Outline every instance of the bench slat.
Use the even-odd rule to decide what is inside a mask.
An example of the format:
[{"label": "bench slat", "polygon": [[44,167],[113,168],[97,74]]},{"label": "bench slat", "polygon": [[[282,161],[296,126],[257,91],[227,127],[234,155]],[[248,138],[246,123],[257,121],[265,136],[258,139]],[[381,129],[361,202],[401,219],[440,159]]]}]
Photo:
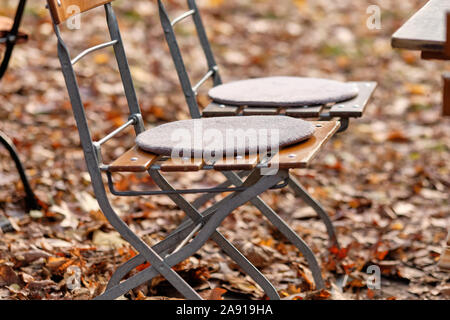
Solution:
[{"label": "bench slat", "polygon": [[319,106],[302,107],[292,108],[288,108],[285,113],[287,117],[288,116],[289,116],[297,118],[314,118],[319,117],[324,107],[323,105]]},{"label": "bench slat", "polygon": [[168,159],[168,160],[161,162],[160,165],[161,171],[166,172],[195,172],[200,171],[203,167],[204,163],[203,159]]},{"label": "bench slat", "polygon": [[279,108],[275,108],[263,107],[260,108],[256,107],[245,107],[243,111],[243,115],[247,116],[264,115],[278,115],[280,110]]},{"label": "bench slat", "polygon": [[218,161],[214,164],[214,169],[218,171],[244,170],[247,171],[254,169],[258,163],[258,155],[248,155],[241,159],[235,159],[237,158],[226,160],[228,159],[225,159]]},{"label": "bench slat", "polygon": [[213,102],[213,103],[209,104],[203,111],[203,117],[216,117],[231,116],[235,116],[239,114],[240,108],[235,106],[230,106],[222,105]]}]

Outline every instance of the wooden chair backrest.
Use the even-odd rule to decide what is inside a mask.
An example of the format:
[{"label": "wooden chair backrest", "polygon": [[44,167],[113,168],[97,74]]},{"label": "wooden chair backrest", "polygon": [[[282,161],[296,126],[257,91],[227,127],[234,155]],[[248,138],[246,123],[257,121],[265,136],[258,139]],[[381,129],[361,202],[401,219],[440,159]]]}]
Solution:
[{"label": "wooden chair backrest", "polygon": [[55,23],[60,24],[65,21],[77,14],[79,14],[102,5],[112,2],[114,0],[48,0],[48,3],[51,14]]}]

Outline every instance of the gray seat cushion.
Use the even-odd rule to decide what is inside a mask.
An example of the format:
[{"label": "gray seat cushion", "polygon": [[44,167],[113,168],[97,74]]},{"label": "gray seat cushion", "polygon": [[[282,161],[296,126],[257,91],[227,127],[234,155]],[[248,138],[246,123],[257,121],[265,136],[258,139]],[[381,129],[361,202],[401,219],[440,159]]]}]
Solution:
[{"label": "gray seat cushion", "polygon": [[252,79],[233,82],[215,87],[209,91],[209,95],[215,102],[229,105],[248,106],[287,107],[299,106],[320,105],[330,103],[335,103],[345,101],[358,96],[358,89],[356,85],[332,80],[313,78],[289,77],[269,77],[267,78]]},{"label": "gray seat cushion", "polygon": [[294,144],[310,138],[314,134],[315,128],[312,124],[306,121],[285,116],[249,116],[247,117],[233,117],[205,118],[172,122],[151,129],[139,135],[136,140],[137,145],[145,151],[166,156],[206,158],[210,155],[214,157],[229,155],[233,156],[260,153],[266,150],[272,150]]}]

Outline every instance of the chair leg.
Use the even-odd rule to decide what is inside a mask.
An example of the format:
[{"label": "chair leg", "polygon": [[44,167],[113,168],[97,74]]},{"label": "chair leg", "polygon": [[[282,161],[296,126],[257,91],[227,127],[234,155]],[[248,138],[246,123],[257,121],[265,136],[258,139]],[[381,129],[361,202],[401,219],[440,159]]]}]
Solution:
[{"label": "chair leg", "polygon": [[317,213],[324,223],[326,227],[330,240],[330,245],[338,248],[340,247],[334,226],[329,216],[321,205],[314,199],[312,197],[301,185],[291,174],[289,180],[289,185],[293,190],[297,197],[301,198],[304,202],[314,209],[316,213]]},{"label": "chair leg", "polygon": [[[194,227],[194,223],[192,219],[188,216],[184,218],[182,223],[174,230],[172,234],[152,248],[159,253],[157,254],[164,255],[164,251],[169,251],[172,249],[188,235]],[[112,276],[110,282],[109,280],[108,288],[115,285],[119,284],[122,279],[131,271],[138,266],[145,263],[145,258],[141,255],[136,256],[126,263],[118,267],[115,272]],[[202,217],[202,223],[204,223],[215,211],[221,202],[217,202],[206,210],[201,213]],[[177,237],[177,242],[171,242],[166,244],[165,242],[171,240],[172,237]],[[160,245],[164,246],[160,249],[159,247]]]},{"label": "chair leg", "polygon": [[[275,300],[280,299],[276,289],[274,287],[264,275],[240,252],[219,232],[215,231],[211,238],[220,248],[246,272],[264,291],[270,299]],[[182,209],[192,220],[193,224],[197,224],[199,219],[203,219],[205,217],[195,209],[183,196],[175,194],[168,195],[170,199]],[[161,174],[156,171],[152,171],[151,174],[153,181],[163,190],[175,190]]]},{"label": "chair leg", "polygon": [[17,151],[12,142],[4,133],[0,131],[0,143],[4,145],[4,146],[8,151],[16,166],[18,172],[22,181],[26,195],[25,201],[26,201],[27,210],[36,210],[40,209],[37,199],[33,192],[29,182],[22,164],[18,155]]},{"label": "chair leg", "polygon": [[[315,200],[311,196],[291,174],[289,180],[289,185],[293,190],[296,196],[300,198],[316,212],[325,225],[329,236],[330,246],[335,246],[340,249],[340,247],[335,229],[333,224],[329,216],[320,204]],[[233,179],[233,178],[245,176],[245,172],[241,172],[238,177],[236,173],[230,172],[225,172],[223,173],[227,178],[228,180],[220,185],[220,187],[228,187],[236,183],[240,183],[237,179]],[[199,208],[203,205],[208,201],[212,199],[217,195],[213,194],[206,194],[196,199],[193,203],[194,207]],[[258,208],[263,205],[259,202],[263,201],[260,199],[257,206],[252,200],[252,204]]]},{"label": "chair leg", "polygon": [[[180,250],[166,257],[159,265],[152,263],[146,256],[146,260],[150,262],[151,266],[107,291],[95,299],[114,299],[141,284],[150,280],[160,272],[170,283],[175,286],[174,280],[167,277],[163,272],[166,272],[165,268],[170,268],[182,261],[195,254],[214,233],[216,229],[233,210],[249,201],[251,199],[277,184],[287,178],[287,172],[281,172],[274,176],[261,176],[259,172],[255,170],[243,184],[248,187],[245,191],[236,192],[226,198],[216,212],[203,227],[192,241]],[[137,246],[142,247],[144,243],[141,241],[136,242],[137,236],[129,230],[133,235],[127,234],[127,232],[121,233],[126,239],[129,238]],[[120,225],[124,221],[118,221],[117,218],[110,217],[113,225],[116,224],[120,227],[115,229],[123,229]],[[149,255],[152,260],[154,260],[153,256]],[[99,183],[96,179],[93,183]],[[184,293],[176,287],[183,295]],[[153,252],[149,247],[149,251]]]},{"label": "chair leg", "polygon": [[271,211],[265,210],[264,214],[269,221],[293,244],[297,247],[300,252],[302,252],[306,259],[313,275],[314,281],[316,285],[316,289],[320,290],[325,288],[325,284],[322,276],[320,267],[318,263],[314,254],[308,245],[299,237],[297,233],[290,228],[275,212]]},{"label": "chair leg", "polygon": [[[94,153],[85,151],[85,155],[92,181],[93,188],[100,207],[103,213],[112,226],[121,234],[121,236],[141,254],[145,257],[145,260],[149,262],[156,271],[156,273],[164,276],[185,298],[193,300],[199,300],[202,298],[186,283],[183,278],[179,275],[167,264],[165,260],[136,235],[122,219],[118,215],[112,207],[108,199],[100,170],[90,165],[96,163],[96,158]],[[116,295],[121,290],[117,290],[126,284],[120,284],[110,289],[109,294],[98,298],[103,300],[106,296],[116,298],[122,294]]]},{"label": "chair leg", "polygon": [[[292,243],[296,246],[299,251],[304,255],[307,260],[313,274],[314,280],[317,288],[322,289],[325,287],[323,279],[321,274],[321,270],[312,250],[309,247],[285,222],[281,219],[275,211],[271,208],[259,197],[255,197],[251,201],[272,224]],[[226,173],[228,179],[235,185],[240,185],[242,182],[238,176],[231,172]]]},{"label": "chair leg", "polygon": [[[163,256],[165,252],[172,250],[186,237],[190,234],[194,226],[193,222],[189,225],[187,224],[182,228],[176,230],[165,239],[151,248],[160,255]],[[131,271],[140,265],[144,264],[146,262],[145,257],[141,254],[134,257],[118,267],[111,277],[110,281],[108,282],[107,289],[111,288],[119,284],[122,279]]]}]

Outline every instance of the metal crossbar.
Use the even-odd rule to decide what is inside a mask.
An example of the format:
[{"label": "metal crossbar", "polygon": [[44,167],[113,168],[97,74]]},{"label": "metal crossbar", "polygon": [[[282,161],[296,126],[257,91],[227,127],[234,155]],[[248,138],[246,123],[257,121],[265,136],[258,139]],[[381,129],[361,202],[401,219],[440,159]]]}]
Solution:
[{"label": "metal crossbar", "polygon": [[216,66],[211,70],[209,70],[206,74],[192,89],[195,94],[197,94],[199,88],[210,78],[218,71],[218,67]]},{"label": "metal crossbar", "polygon": [[[111,172],[107,171],[106,173],[108,182],[108,186],[111,193],[116,196],[128,197],[145,196],[161,195],[178,194],[191,194],[218,193],[233,192],[244,191],[248,188],[246,187],[225,188],[219,187],[212,188],[190,189],[181,190],[159,191],[117,191],[114,186]],[[281,183],[269,188],[271,190],[281,189],[287,186],[289,182],[287,179]]]},{"label": "metal crossbar", "polygon": [[171,25],[174,26],[178,23],[185,19],[186,18],[193,15],[197,11],[193,10],[191,10],[184,13],[175,19],[171,22]]},{"label": "metal crossbar", "polygon": [[97,45],[87,49],[74,58],[71,62],[72,65],[74,65],[82,59],[82,58],[91,53],[107,47],[113,46],[119,42],[117,40],[113,40],[113,41],[108,42]]},{"label": "metal crossbar", "polygon": [[124,124],[97,142],[94,143],[100,145],[102,145],[104,144],[122,132],[131,125],[134,125],[136,122],[136,118],[135,120],[134,118],[129,120]]},{"label": "metal crossbar", "polygon": [[195,233],[196,233],[201,229],[202,225],[203,224],[198,224],[186,238],[178,245],[172,253],[173,254],[179,251],[194,237]]}]

